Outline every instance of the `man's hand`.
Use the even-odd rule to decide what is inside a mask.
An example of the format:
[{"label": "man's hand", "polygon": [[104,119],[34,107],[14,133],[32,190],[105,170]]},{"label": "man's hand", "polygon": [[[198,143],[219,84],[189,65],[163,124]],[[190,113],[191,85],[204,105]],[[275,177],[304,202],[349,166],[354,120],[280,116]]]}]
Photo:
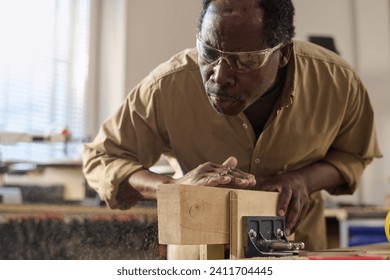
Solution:
[{"label": "man's hand", "polygon": [[277,213],[281,216],[285,216],[286,220],[286,234],[289,235],[296,230],[309,210],[310,203],[308,187],[303,177],[296,173],[287,173],[279,175],[267,179],[257,186],[256,189],[264,191],[270,191],[279,192],[279,197],[277,207]]},{"label": "man's hand", "polygon": [[157,194],[156,189],[158,185],[165,184],[184,184],[210,186],[225,186],[231,188],[252,188],[256,186],[256,180],[253,175],[242,171],[236,168],[237,164],[237,159],[234,157],[229,157],[226,161],[221,164],[208,162],[200,165],[196,168],[186,174],[181,178],[175,179],[169,176],[154,173],[147,169],[142,169],[134,173],[119,186],[117,198],[122,200],[124,206],[120,206],[124,209],[127,209],[133,205],[137,201],[144,199],[154,200],[157,199]]},{"label": "man's hand", "polygon": [[278,215],[286,217],[286,234],[288,235],[296,231],[296,230],[308,212],[310,205],[310,201],[309,194],[322,190],[326,190],[329,192],[333,192],[337,188],[347,187],[345,180],[339,171],[332,165],[326,162],[319,161],[300,169],[271,177],[260,183],[258,183],[255,189],[259,190],[280,192],[277,208]]},{"label": "man's hand", "polygon": [[256,181],[255,177],[251,174],[242,171],[236,168],[237,164],[237,159],[234,157],[229,157],[224,163],[220,164],[208,162],[200,165],[198,167],[184,175],[183,177],[176,180],[176,183],[183,184],[211,186],[225,185],[231,187],[244,188],[253,187],[256,185]]}]

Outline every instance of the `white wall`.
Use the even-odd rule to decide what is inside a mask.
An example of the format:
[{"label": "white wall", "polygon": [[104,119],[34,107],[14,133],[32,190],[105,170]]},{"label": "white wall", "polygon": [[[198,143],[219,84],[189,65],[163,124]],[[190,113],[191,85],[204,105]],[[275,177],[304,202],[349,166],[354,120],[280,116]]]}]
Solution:
[{"label": "white wall", "polygon": [[125,34],[126,30],[126,0],[119,0],[101,1],[97,1],[99,8],[98,15],[99,19],[98,23],[98,33],[96,53],[96,59],[98,63],[99,70],[97,74],[98,96],[98,121],[100,125],[121,103],[123,99],[125,89],[126,49],[126,38]]},{"label": "white wall", "polygon": [[126,80],[127,78],[126,91],[128,92],[146,75],[160,63],[165,61],[174,54],[183,49],[195,46],[195,38],[197,30],[197,23],[201,5],[201,0],[130,0],[128,4],[127,37],[127,67]]},{"label": "white wall", "polygon": [[174,0],[94,0],[98,10],[95,14],[100,18],[97,24],[98,32],[97,45],[95,49],[96,55],[92,61],[99,69],[97,74],[98,88],[90,87],[97,92],[98,100],[97,104],[98,112],[95,116],[97,124],[89,124],[95,129],[90,134],[95,134],[100,124],[116,110],[130,90],[144,77],[159,64],[170,58],[174,54],[182,49],[195,46],[195,38],[197,22],[201,1]]},{"label": "white wall", "polygon": [[307,40],[309,35],[330,36],[334,36],[336,47],[340,53],[352,66],[356,66],[356,51],[354,47],[355,41],[354,12],[351,3],[352,0],[293,0],[296,10],[295,25],[296,23],[296,38],[302,40]]}]

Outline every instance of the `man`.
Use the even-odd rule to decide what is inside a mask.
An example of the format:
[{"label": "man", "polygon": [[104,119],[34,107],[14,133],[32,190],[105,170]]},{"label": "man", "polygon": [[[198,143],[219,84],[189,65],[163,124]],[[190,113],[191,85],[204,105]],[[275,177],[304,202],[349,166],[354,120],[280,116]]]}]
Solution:
[{"label": "man", "polygon": [[[347,63],[335,54],[322,48],[306,42],[293,41],[294,31],[293,21],[294,7],[290,0],[205,0],[199,23],[196,49],[185,50],[158,67],[131,92],[119,110],[104,123],[94,142],[85,146],[84,171],[89,183],[112,208],[126,209],[143,199],[156,199],[156,186],[168,183],[234,187],[256,190],[276,191],[280,193],[277,207],[278,215],[286,217],[286,234],[296,233],[295,240],[305,242],[308,250],[324,249],[326,246],[322,199],[319,190],[325,190],[332,194],[352,194],[364,169],[375,157],[381,156],[376,139],[372,110],[366,90],[357,76]],[[177,179],[153,173],[149,169],[162,154],[176,159],[184,175]]]}]

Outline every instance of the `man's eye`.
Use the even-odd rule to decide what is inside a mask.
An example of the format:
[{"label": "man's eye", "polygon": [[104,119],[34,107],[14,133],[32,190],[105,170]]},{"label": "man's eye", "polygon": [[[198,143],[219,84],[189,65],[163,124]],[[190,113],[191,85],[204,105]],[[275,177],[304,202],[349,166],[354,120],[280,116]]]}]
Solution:
[{"label": "man's eye", "polygon": [[237,64],[238,64],[242,67],[246,67],[248,68],[253,67],[262,63],[263,57],[259,56],[243,55],[244,56],[240,56],[237,60]]},{"label": "man's eye", "polygon": [[250,68],[256,65],[257,65],[257,61],[249,60],[245,61],[240,61],[236,63],[241,67],[239,68]]},{"label": "man's eye", "polygon": [[207,61],[213,62],[214,61],[218,59],[219,57],[219,56],[218,52],[213,51],[209,50],[211,51],[207,51],[203,52],[203,58]]}]

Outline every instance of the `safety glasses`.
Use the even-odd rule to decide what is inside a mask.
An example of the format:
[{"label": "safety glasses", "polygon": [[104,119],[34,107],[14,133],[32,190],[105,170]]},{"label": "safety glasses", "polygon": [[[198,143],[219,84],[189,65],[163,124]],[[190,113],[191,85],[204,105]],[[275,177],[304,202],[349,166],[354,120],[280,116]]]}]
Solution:
[{"label": "safety glasses", "polygon": [[233,71],[244,73],[254,71],[260,68],[266,64],[272,54],[284,45],[281,43],[276,46],[272,48],[268,48],[263,50],[247,52],[228,52],[222,51],[208,45],[202,40],[198,33],[197,38],[197,44],[198,56],[201,62],[210,65],[214,65],[218,63],[222,58],[226,61]]}]

